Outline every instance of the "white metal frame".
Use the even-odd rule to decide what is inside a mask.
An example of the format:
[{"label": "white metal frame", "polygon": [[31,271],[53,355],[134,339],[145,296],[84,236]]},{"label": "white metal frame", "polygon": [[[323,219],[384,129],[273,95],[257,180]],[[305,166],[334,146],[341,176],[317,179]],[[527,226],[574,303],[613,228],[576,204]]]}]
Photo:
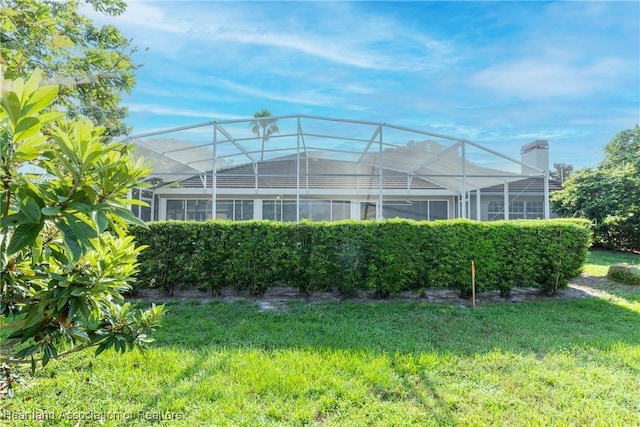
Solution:
[{"label": "white metal frame", "polygon": [[[211,177],[212,218],[215,218],[219,169],[218,162],[229,158],[244,159],[245,164],[251,164],[255,178],[256,197],[259,198],[258,181],[260,174],[260,166],[279,157],[294,155],[296,174],[295,200],[299,209],[301,194],[301,178],[304,169],[302,163],[314,158],[350,156],[358,159],[354,163],[377,168],[377,219],[382,218],[383,201],[385,196],[384,178],[389,177],[391,172],[406,176],[408,188],[416,177],[430,181],[458,195],[458,217],[470,218],[471,191],[476,192],[477,208],[476,217],[480,218],[481,189],[500,184],[504,185],[505,219],[509,217],[508,211],[509,183],[529,177],[540,177],[544,183],[543,195],[545,218],[549,218],[549,196],[548,171],[537,169],[518,160],[468,140],[440,134],[385,123],[307,115],[288,115],[267,118],[281,122],[291,120],[295,121],[295,131],[270,136],[270,140],[292,141],[287,147],[269,148],[268,143],[259,153],[248,146],[261,138],[246,131],[254,118],[209,122],[132,136],[127,139],[143,150],[142,154],[163,160],[156,165],[171,163],[167,171],[155,166],[153,176],[169,181],[182,179],[199,174],[203,177],[205,190],[207,186],[207,174]],[[393,154],[403,147],[403,143],[386,139],[388,134],[395,132],[406,133],[407,137],[434,139],[443,145],[440,152],[424,152],[424,160]],[[481,167],[468,160],[468,149],[474,149],[532,173],[525,174]],[[202,128],[211,128],[211,140],[197,143],[172,145],[152,138],[194,131]],[[341,125],[355,126],[361,130],[363,136],[341,135],[328,131]],[[220,152],[221,143],[236,150],[231,154]],[[317,127],[328,123],[329,130],[322,132],[307,128]],[[322,146],[311,144],[310,139],[323,140]],[[377,150],[370,151],[377,144]]]}]

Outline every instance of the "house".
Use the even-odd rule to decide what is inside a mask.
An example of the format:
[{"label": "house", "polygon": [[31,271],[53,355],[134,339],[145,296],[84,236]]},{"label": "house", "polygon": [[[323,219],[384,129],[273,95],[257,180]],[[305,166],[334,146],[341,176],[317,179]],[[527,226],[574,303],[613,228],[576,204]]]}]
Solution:
[{"label": "house", "polygon": [[153,171],[149,178],[150,187],[134,190],[131,197],[148,202],[148,207],[132,207],[135,214],[143,220],[206,220],[214,218],[235,220],[266,219],[279,221],[401,218],[424,220],[463,218],[486,220],[549,217],[549,192],[559,185],[548,180],[548,142],[540,140],[522,147],[520,161],[467,140],[389,124],[302,115],[263,118],[277,124],[278,131],[266,136],[259,131],[254,135],[256,119],[218,121],[130,137],[137,154],[151,163]]}]

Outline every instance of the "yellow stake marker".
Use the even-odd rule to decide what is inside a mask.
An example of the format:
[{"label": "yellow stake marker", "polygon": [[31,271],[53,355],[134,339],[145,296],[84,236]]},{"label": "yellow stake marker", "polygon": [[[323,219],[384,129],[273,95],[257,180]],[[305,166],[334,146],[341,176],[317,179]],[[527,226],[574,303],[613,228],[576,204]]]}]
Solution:
[{"label": "yellow stake marker", "polygon": [[476,282],[475,284],[476,275],[475,264],[473,260],[471,261],[472,281],[472,305],[475,309],[475,304]]}]

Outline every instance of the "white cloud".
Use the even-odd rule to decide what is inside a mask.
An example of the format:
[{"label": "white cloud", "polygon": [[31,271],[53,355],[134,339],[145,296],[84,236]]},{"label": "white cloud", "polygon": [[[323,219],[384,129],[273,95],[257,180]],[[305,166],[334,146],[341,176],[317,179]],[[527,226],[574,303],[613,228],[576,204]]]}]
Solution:
[{"label": "white cloud", "polygon": [[133,113],[146,113],[156,115],[174,117],[190,117],[202,119],[202,118],[219,119],[236,119],[241,118],[241,116],[232,114],[212,112],[208,111],[194,110],[182,108],[171,108],[164,105],[131,103],[127,105],[128,110]]},{"label": "white cloud", "polygon": [[365,95],[371,95],[375,93],[376,89],[370,86],[366,86],[358,83],[349,83],[342,87],[345,92],[354,94]]},{"label": "white cloud", "polygon": [[280,91],[270,91],[241,84],[229,80],[212,77],[206,79],[215,85],[234,92],[238,94],[259,98],[296,104],[321,106],[334,104],[337,100],[334,96],[325,94],[314,90],[288,90],[289,93],[284,93]]},{"label": "white cloud", "polygon": [[421,70],[441,63],[452,52],[445,42],[432,39],[421,33],[412,31],[390,18],[370,13],[359,5],[341,2],[286,4],[270,3],[266,6],[260,3],[218,3],[216,8],[210,7],[197,16],[192,16],[191,36],[197,37],[199,42],[219,47],[224,51],[233,49],[235,44],[260,47],[268,47],[289,52],[294,52],[325,60],[337,64],[372,70]]},{"label": "white cloud", "polygon": [[542,98],[571,95],[588,95],[595,91],[608,87],[612,79],[616,77],[624,66],[624,61],[617,58],[607,58],[599,59],[588,65],[555,61],[548,58],[542,57],[538,58],[525,58],[517,61],[504,63],[485,68],[471,77],[470,83],[478,87],[488,89],[504,95],[528,98]]}]

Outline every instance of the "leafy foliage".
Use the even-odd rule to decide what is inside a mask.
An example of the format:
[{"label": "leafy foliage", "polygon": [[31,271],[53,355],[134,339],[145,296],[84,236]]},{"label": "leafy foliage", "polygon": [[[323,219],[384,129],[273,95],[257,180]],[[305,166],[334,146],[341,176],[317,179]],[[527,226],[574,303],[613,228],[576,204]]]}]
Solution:
[{"label": "leafy foliage", "polygon": [[46,111],[57,95],[56,86],[40,86],[43,74],[37,70],[28,81],[16,79],[11,90],[3,93],[0,114],[0,310],[1,328],[9,331],[9,341],[3,345],[3,355],[11,354],[8,360],[15,362],[30,358],[33,364],[38,360],[45,366],[51,358],[96,345],[98,352],[111,348],[124,351],[149,342],[147,334],[159,324],[164,308],[155,306],[143,313],[121,303],[137,269],[137,257],[141,250],[127,233],[130,224],[144,225],[133,217],[126,204],[136,203],[126,198],[130,187],[139,184],[148,172],[140,161],[135,162],[128,146],[121,143],[105,143],[103,137],[104,127],[95,127],[89,120],[61,121],[63,114]]},{"label": "leafy foliage", "polygon": [[552,199],[554,210],[562,216],[588,218],[596,223],[594,241],[607,247],[623,249],[640,249],[640,126],[619,133],[605,148],[606,157],[598,167],[581,169],[572,175],[563,185],[563,189],[554,193]]},{"label": "leafy foliage", "polygon": [[119,105],[122,91],[129,92],[135,83],[134,71],[138,68],[131,59],[134,49],[130,48],[130,42],[113,26],[107,25],[99,28],[92,24],[91,20],[80,13],[81,6],[88,5],[98,12],[110,15],[120,15],[126,6],[123,0],[91,0],[69,1],[41,0],[3,0],[0,12],[0,53],[4,63],[3,74],[6,79],[26,78],[36,69],[43,69],[47,80],[60,86],[60,92],[55,102],[63,108],[71,118],[86,117],[106,127],[104,135],[111,137],[127,134],[127,127],[123,121],[127,114],[126,108]]},{"label": "leafy foliage", "polygon": [[622,165],[631,164],[636,166],[640,166],[640,126],[636,125],[633,129],[628,129],[617,134],[611,142],[604,149],[606,156],[602,164],[603,168],[614,168]]}]

